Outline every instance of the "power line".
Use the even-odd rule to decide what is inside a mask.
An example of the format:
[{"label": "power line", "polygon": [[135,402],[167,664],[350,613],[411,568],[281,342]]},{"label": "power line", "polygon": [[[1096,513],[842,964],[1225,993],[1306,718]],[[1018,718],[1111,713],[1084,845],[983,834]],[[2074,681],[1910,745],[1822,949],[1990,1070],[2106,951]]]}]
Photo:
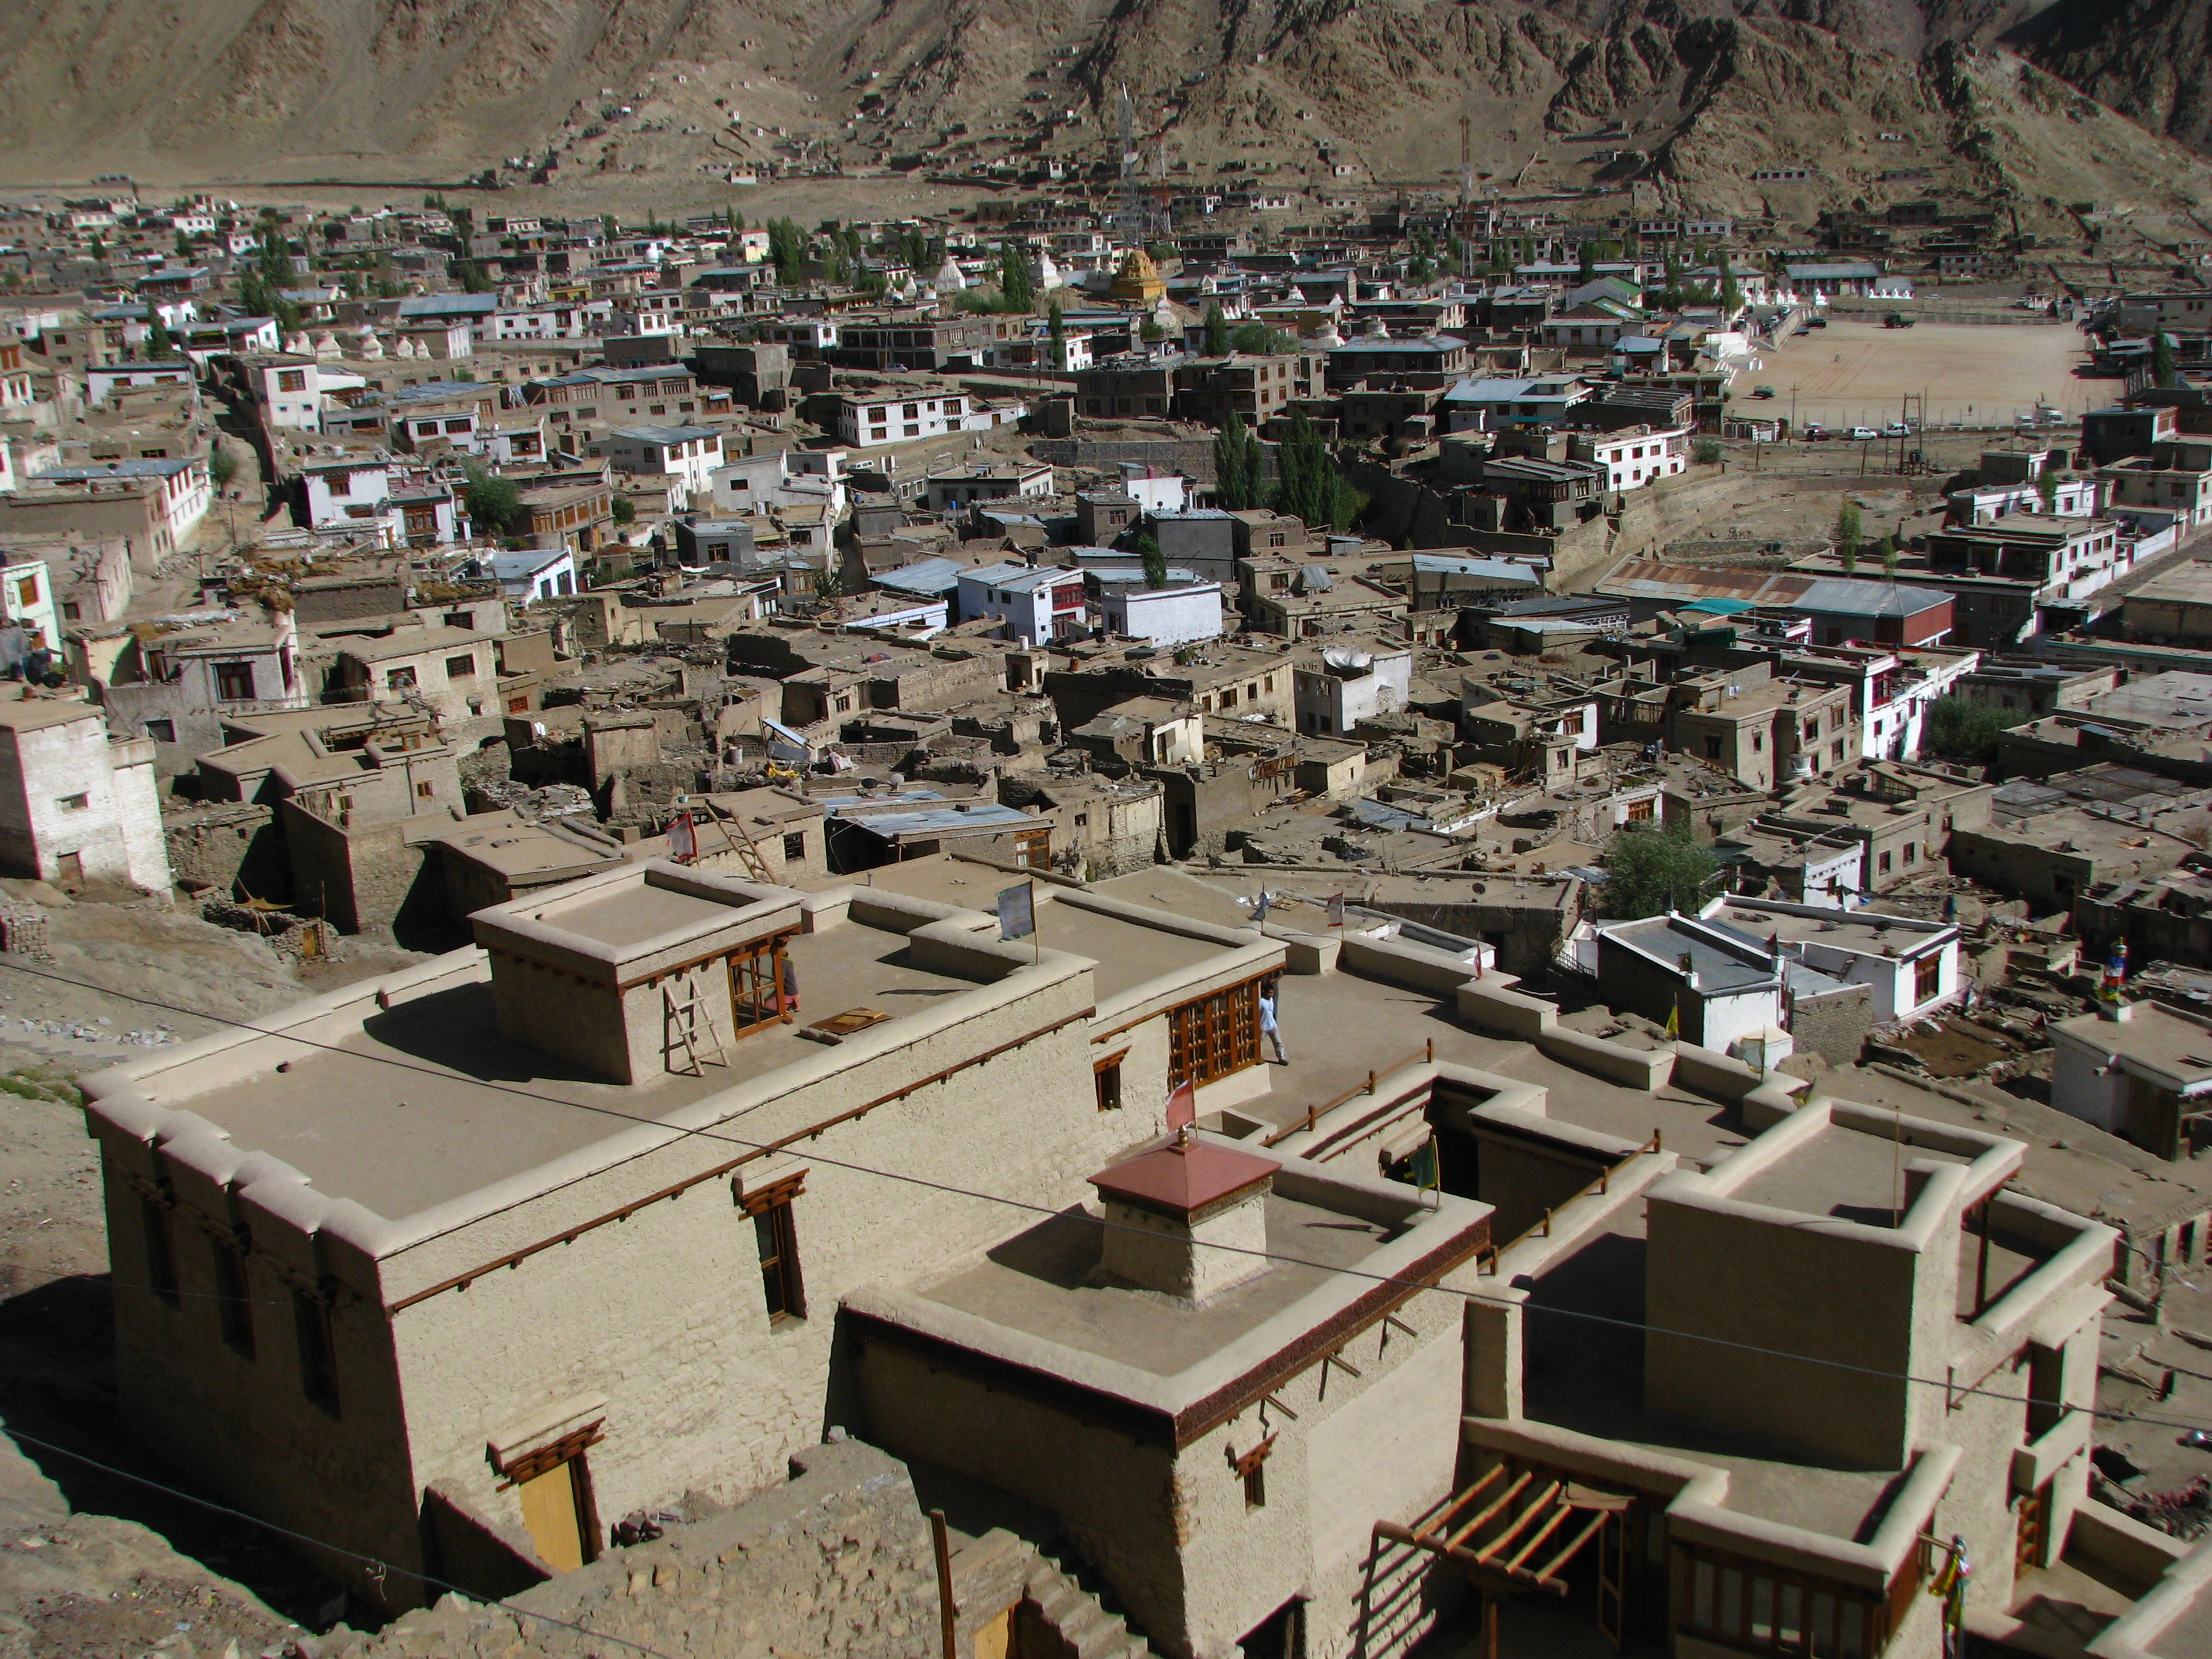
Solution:
[{"label": "power line", "polygon": [[[1961,1387],[1948,1377],[1923,1376],[1746,1342],[1703,1333],[1676,1330],[1586,1310],[1516,1301],[1482,1292],[1290,1255],[1261,1248],[1206,1242],[1200,1247],[1282,1265],[1304,1267],[1413,1292],[1443,1293],[1483,1305],[1582,1321],[1875,1378],[1944,1389],[1947,1395],[1980,1396],[2072,1410],[2063,1401],[2043,1401],[1978,1387]],[[495,1091],[546,1104],[592,1113],[754,1152],[765,1151],[768,1145],[703,1128],[688,1128],[589,1103],[574,1102],[539,1092],[417,1065],[389,1055],[364,1053],[236,1021],[216,1022],[310,1048]],[[1060,1208],[810,1152],[810,1164],[996,1205],[1048,1218],[1064,1213]],[[2093,1416],[2187,1431],[2202,1425],[2097,1410],[2082,1407]],[[0,961],[16,971],[99,992],[104,988],[83,981]],[[161,1000],[118,992],[111,994],[169,1012],[212,1018]],[[1087,1218],[1098,1227],[1144,1231],[1100,1218]],[[149,1286],[125,1285],[155,1293]]]},{"label": "power line", "polygon": [[369,1566],[377,1577],[393,1572],[426,1586],[507,1611],[520,1618],[532,1620],[656,1659],[680,1659],[678,1656],[619,1637],[594,1631],[580,1624],[520,1607],[506,1599],[484,1599],[450,1582],[342,1547],[138,1474],[105,1463],[84,1454],[27,1433],[11,1425],[3,1432],[14,1440],[71,1460],[108,1476],[128,1481],[184,1502]]}]

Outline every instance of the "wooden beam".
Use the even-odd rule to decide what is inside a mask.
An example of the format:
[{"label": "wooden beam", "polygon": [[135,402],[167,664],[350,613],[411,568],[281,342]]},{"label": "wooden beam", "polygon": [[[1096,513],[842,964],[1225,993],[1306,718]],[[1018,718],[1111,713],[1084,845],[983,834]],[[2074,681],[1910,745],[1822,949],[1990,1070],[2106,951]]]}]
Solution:
[{"label": "wooden beam", "polygon": [[1493,1516],[1534,1480],[1533,1471],[1523,1471],[1490,1504],[1443,1541],[1447,1549],[1457,1550],[1467,1538]]},{"label": "wooden beam", "polygon": [[1577,1534],[1536,1571],[1539,1577],[1548,1581],[1567,1563],[1613,1516],[1613,1510],[1598,1511]]},{"label": "wooden beam", "polygon": [[1560,1488],[1561,1482],[1553,1480],[1540,1490],[1527,1504],[1510,1517],[1506,1527],[1474,1553],[1490,1559],[1495,1559],[1515,1541],[1523,1528],[1541,1519],[1549,1510]]},{"label": "wooden beam", "polygon": [[1505,1570],[1502,1565],[1462,1549],[1448,1547],[1431,1539],[1418,1540],[1410,1529],[1396,1523],[1380,1521],[1375,1524],[1375,1534],[1395,1542],[1411,1545],[1443,1558],[1468,1573],[1478,1584],[1498,1594],[1536,1591],[1561,1598],[1566,1597],[1570,1587],[1562,1580],[1540,1578],[1524,1569]]},{"label": "wooden beam", "polygon": [[1489,1485],[1507,1473],[1510,1466],[1502,1462],[1494,1466],[1473,1484],[1450,1499],[1444,1508],[1417,1530],[1416,1537],[1425,1539],[1449,1524],[1452,1517],[1471,1502]]}]

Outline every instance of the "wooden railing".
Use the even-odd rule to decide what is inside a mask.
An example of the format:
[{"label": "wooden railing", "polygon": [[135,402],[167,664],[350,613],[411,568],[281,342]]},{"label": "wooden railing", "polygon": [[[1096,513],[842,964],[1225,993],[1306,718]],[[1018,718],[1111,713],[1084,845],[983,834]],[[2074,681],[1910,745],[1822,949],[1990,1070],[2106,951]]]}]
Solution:
[{"label": "wooden railing", "polygon": [[1273,1147],[1297,1133],[1314,1131],[1320,1117],[1360,1096],[1375,1094],[1379,1080],[1413,1065],[1434,1062],[1434,1039],[1426,1040],[1424,1048],[1378,1071],[1370,1068],[1363,1085],[1356,1085],[1327,1103],[1308,1106],[1303,1119],[1276,1131],[1261,1143],[1264,1147]]},{"label": "wooden railing", "polygon": [[1540,1219],[1502,1246],[1490,1245],[1478,1254],[1478,1271],[1494,1276],[1498,1270],[1498,1260],[1502,1252],[1532,1237],[1551,1237],[1553,1220],[1557,1212],[1594,1193],[1601,1195],[1608,1194],[1610,1176],[1637,1157],[1656,1154],[1663,1150],[1662,1131],[1656,1127],[1650,1140],[1612,1164],[1602,1166],[1596,1176],[1559,1203],[1544,1209]]}]

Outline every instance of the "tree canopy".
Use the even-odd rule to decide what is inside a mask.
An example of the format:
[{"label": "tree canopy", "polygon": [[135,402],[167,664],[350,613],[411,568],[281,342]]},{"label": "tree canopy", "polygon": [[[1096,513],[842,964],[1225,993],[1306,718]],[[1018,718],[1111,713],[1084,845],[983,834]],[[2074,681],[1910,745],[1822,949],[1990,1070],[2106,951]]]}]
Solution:
[{"label": "tree canopy", "polygon": [[1600,860],[1607,877],[1601,894],[1603,914],[1611,918],[1635,918],[1658,915],[1670,909],[1694,915],[1719,869],[1716,855],[1686,830],[1672,830],[1644,824],[1630,824],[1619,834]]},{"label": "tree canopy", "polygon": [[1281,511],[1300,518],[1310,529],[1347,530],[1366,506],[1365,496],[1352,487],[1338,471],[1326,441],[1301,410],[1292,414],[1289,433],[1277,449],[1278,505]]},{"label": "tree canopy", "polygon": [[1996,761],[2000,734],[2032,717],[2027,711],[2000,709],[1955,694],[1936,699],[1929,706],[1923,746],[1942,759],[1973,766],[1986,766]]},{"label": "tree canopy", "polygon": [[465,506],[469,515],[479,532],[504,537],[518,534],[527,520],[528,512],[513,480],[472,465],[466,470]]},{"label": "tree canopy", "polygon": [[1203,355],[1217,357],[1228,355],[1231,349],[1231,334],[1228,321],[1218,301],[1210,301],[1206,310],[1203,324]]},{"label": "tree canopy", "polygon": [[1214,443],[1217,498],[1224,510],[1236,511],[1255,507],[1263,504],[1262,453],[1258,439],[1247,428],[1239,413],[1231,410]]}]

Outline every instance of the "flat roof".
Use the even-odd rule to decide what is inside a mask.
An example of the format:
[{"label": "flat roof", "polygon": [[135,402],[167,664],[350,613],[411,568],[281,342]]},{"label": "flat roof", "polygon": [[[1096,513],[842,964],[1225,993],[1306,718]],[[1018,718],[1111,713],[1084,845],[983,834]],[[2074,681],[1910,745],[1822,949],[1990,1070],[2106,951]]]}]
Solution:
[{"label": "flat roof", "polygon": [[[330,1198],[350,1198],[388,1218],[407,1216],[679,1110],[691,1103],[822,1053],[819,1045],[796,1034],[805,1022],[865,1005],[896,1018],[975,988],[978,982],[914,967],[904,934],[851,921],[788,941],[804,1012],[798,1023],[765,1026],[726,1045],[727,1063],[696,1076],[666,1073],[631,1086],[602,1082],[574,1066],[500,1036],[487,961],[478,960],[466,981],[394,1006],[324,1048],[295,1058],[281,1091],[263,1076],[164,1101],[216,1122],[240,1150],[263,1150],[292,1165]],[[584,914],[583,922],[609,933],[625,931],[618,920]],[[561,914],[561,924],[574,928],[587,904]]]},{"label": "flat roof", "polygon": [[1781,905],[1730,896],[1723,908],[1707,918],[1708,921],[1727,924],[1764,942],[1771,935],[1788,944],[1813,944],[1881,955],[1887,945],[1900,957],[1942,941],[1945,936],[1957,933],[1956,927],[1912,922],[1910,919],[1863,911],[1827,910],[1817,915],[1799,914]]},{"label": "flat roof", "polygon": [[1064,1212],[995,1246],[982,1259],[912,1287],[916,1297],[1164,1378],[1185,1372],[1337,1279],[1340,1269],[1358,1267],[1398,1231],[1347,1212],[1269,1194],[1264,1199],[1267,1250],[1279,1259],[1267,1270],[1194,1308],[1096,1279],[1104,1230],[1102,1220],[1081,1211]]},{"label": "flat roof", "polygon": [[2212,1083],[2212,1028],[2152,1001],[2136,1001],[2128,1006],[2126,1018],[2112,1021],[2095,1013],[2057,1022],[2051,1030],[2112,1054],[2139,1060],[2191,1085]]}]

